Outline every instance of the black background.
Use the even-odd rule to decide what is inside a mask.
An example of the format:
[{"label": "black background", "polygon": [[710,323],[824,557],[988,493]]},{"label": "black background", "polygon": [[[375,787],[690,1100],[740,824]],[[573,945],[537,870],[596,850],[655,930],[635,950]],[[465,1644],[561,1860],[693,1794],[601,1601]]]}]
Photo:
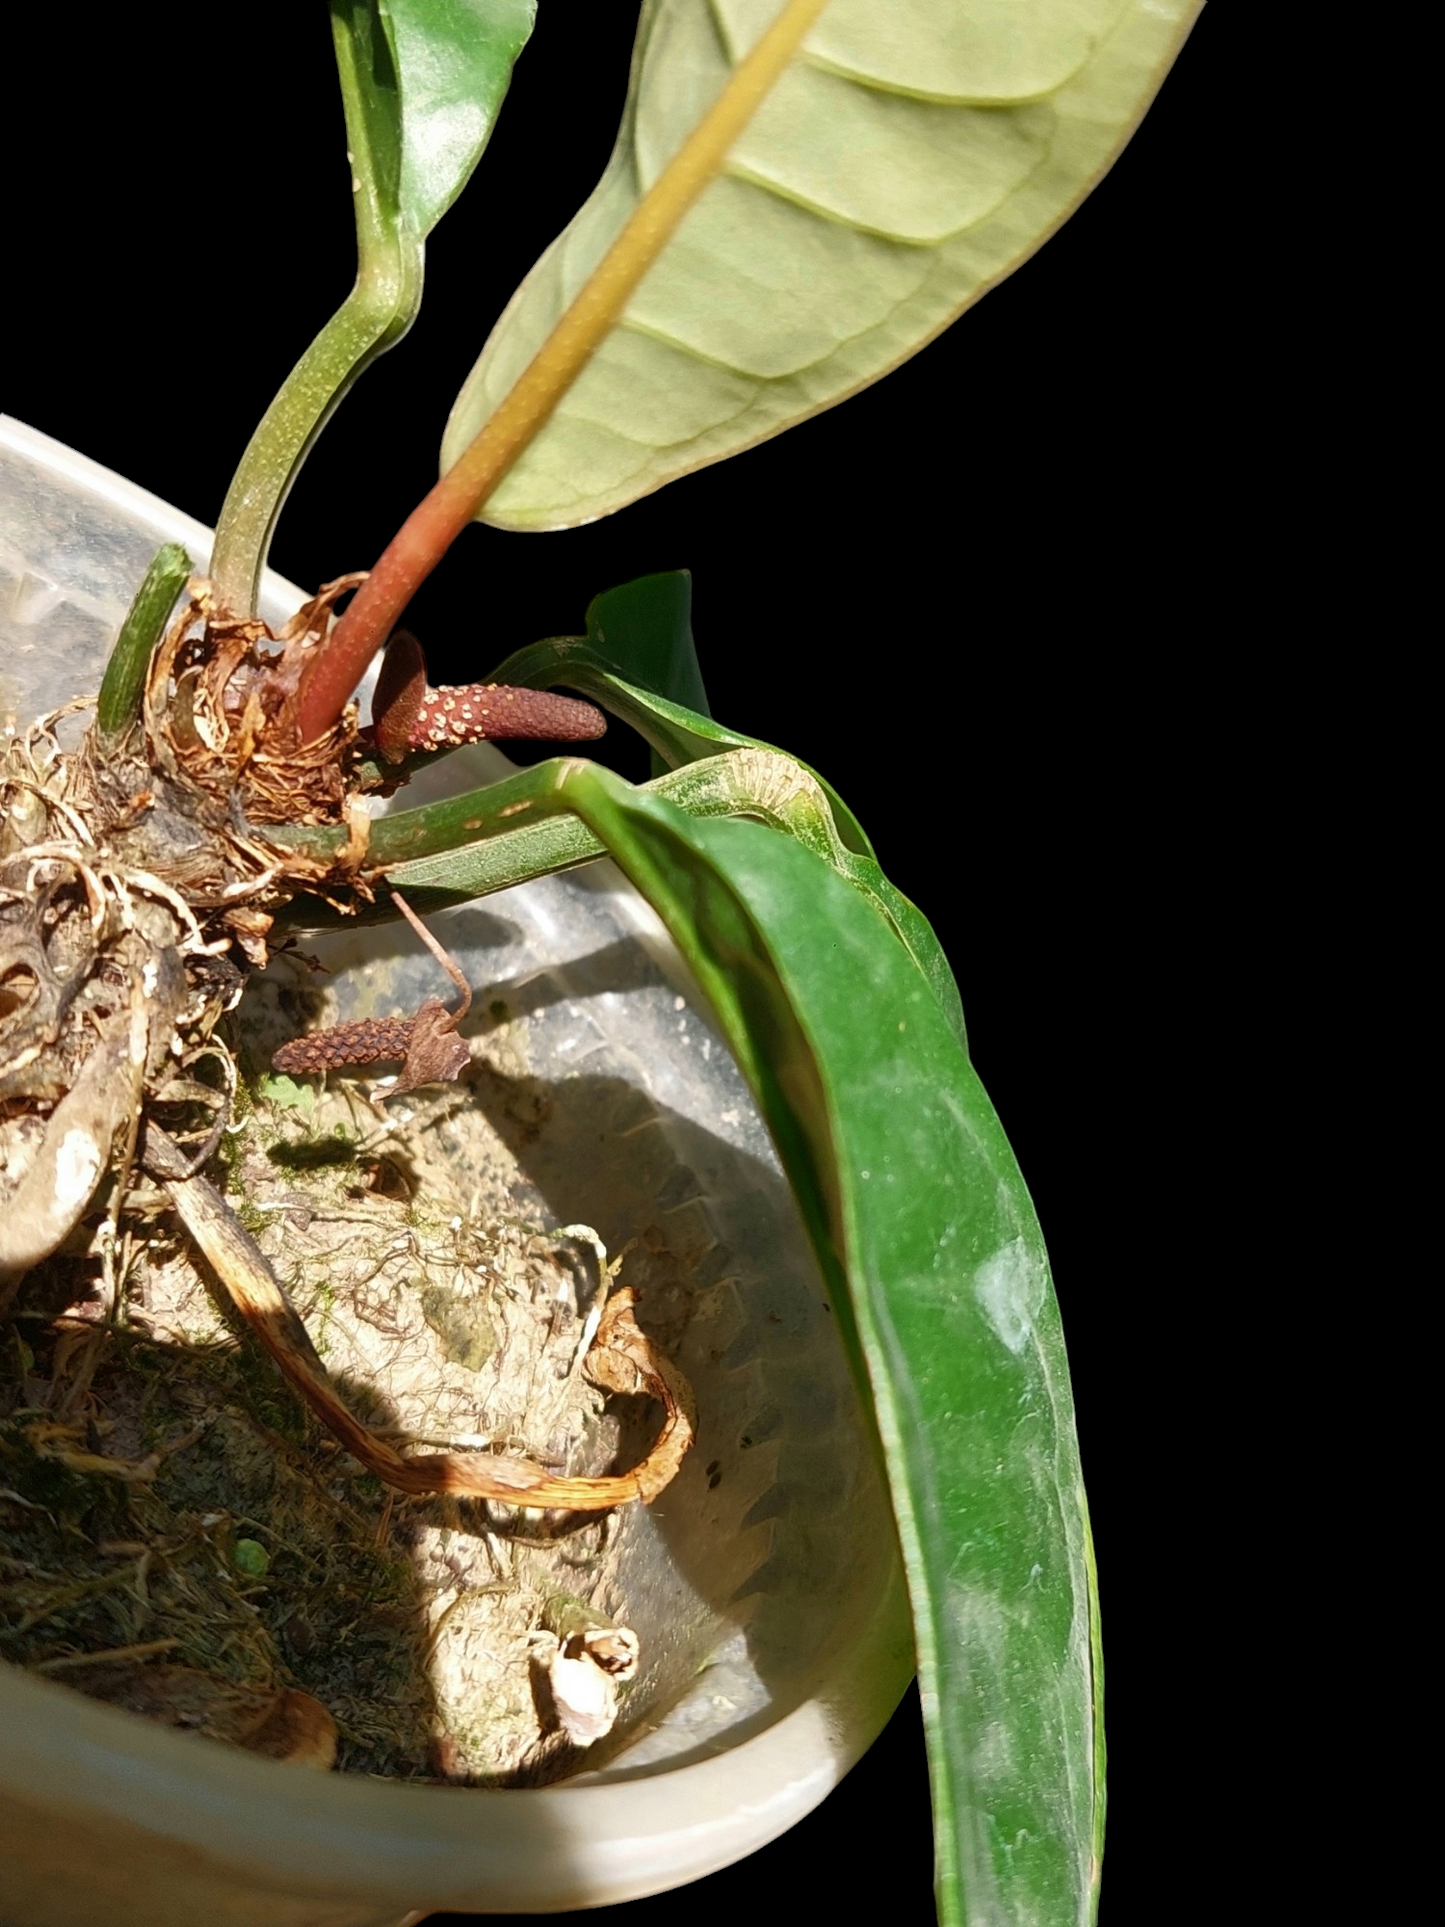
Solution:
[{"label": "black background", "polygon": [[[714,714],[826,771],[868,826],[886,871],[933,918],[960,979],[975,1058],[1029,1179],[1051,1251],[1068,1336],[1102,1580],[1115,1760],[1105,1927],[1159,1917],[1154,1873],[1163,1732],[1186,1689],[1159,1575],[1188,1531],[1163,1501],[1176,1414],[1159,1408],[1159,1374],[1202,1227],[1186,1148],[1201,991],[1219,943],[1202,792],[1220,778],[1196,745],[1194,717],[1214,699],[1214,640],[1227,617],[1230,487],[1217,480],[1232,430],[1219,248],[1222,55],[1211,9],[1113,172],[1042,253],[912,362],[848,404],[588,528],[544,537],[468,531],[412,609],[436,678],[476,676],[526,640],[579,630],[592,593],[652,569],[692,569],[695,631]],[[37,13],[27,71],[63,74],[56,124],[12,120],[6,131],[8,278],[4,408],[210,523],[247,435],[287,368],[348,287],[354,263],[343,135],[324,6],[253,0],[246,8],[191,9],[172,36],[145,10]],[[282,520],[272,563],[301,586],[368,564],[429,484],[448,406],[506,297],[601,173],[623,94],[635,7],[622,0],[563,8],[547,3],[478,177],[428,245],[427,299],[411,337],[368,374],[321,441]],[[929,1817],[916,1693],[824,1808],[768,1850],[688,1891],[615,1910],[620,1925],[746,1909],[765,1921],[881,1900],[898,1927],[931,1921]],[[637,777],[646,760],[618,727],[602,756]]]}]

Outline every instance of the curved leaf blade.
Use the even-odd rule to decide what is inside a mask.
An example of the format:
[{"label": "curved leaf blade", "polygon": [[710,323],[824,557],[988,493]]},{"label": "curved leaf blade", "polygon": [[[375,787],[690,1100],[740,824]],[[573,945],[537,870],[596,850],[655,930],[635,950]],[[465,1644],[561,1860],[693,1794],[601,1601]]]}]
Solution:
[{"label": "curved leaf blade", "polygon": [[[729,749],[763,749],[782,755],[774,746],[732,731],[705,714],[700,715],[618,675],[610,661],[583,639],[563,637],[531,644],[507,659],[487,680],[528,687],[551,687],[561,683],[588,696],[639,731],[664,769],[675,769]],[[833,787],[810,766],[798,763],[826,794],[844,846],[860,855],[872,857],[872,846],[856,817]]]},{"label": "curved leaf blade", "polygon": [[[1064,220],[1107,168],[1144,113],[1203,0],[894,0],[832,0],[752,121],[539,431],[478,511],[479,519],[510,529],[564,528],[608,514],[673,479],[744,449],[844,399],[907,359],[1024,259]],[[778,0],[646,0],[619,142],[599,187],[518,289],[461,392],[443,439],[442,468],[449,469],[503,402],[746,53],[778,13]]]},{"label": "curved leaf blade", "polygon": [[[587,637],[553,637],[515,651],[485,679],[514,686],[550,688],[561,683],[591,697],[639,731],[654,753],[656,774],[734,748],[775,749],[773,745],[731,731],[711,718],[691,631],[691,576],[686,570],[644,577],[599,594],[587,608]],[[865,857],[873,857],[872,845],[856,817],[833,787],[808,765],[801,765],[826,792],[845,848]]]},{"label": "curved leaf blade", "polygon": [[[690,626],[691,575],[682,571],[643,578],[598,595],[589,607],[587,638],[553,638],[522,648],[495,669],[487,680],[515,686],[552,687],[561,683],[588,696],[636,729],[650,745],[655,776],[712,758],[728,750],[760,750],[783,756],[774,746],[729,730],[708,714]],[[864,828],[833,786],[808,765],[789,757],[817,787],[829,815],[830,860],[835,868],[877,903],[929,983],[956,1037],[966,1047],[966,1030],[956,981],[928,920],[883,874]],[[692,687],[701,700],[700,712],[669,696]]]},{"label": "curved leaf blade", "polygon": [[995,1113],[921,977],[872,907],[794,840],[749,822],[693,820],[592,765],[578,765],[564,785],[570,803],[663,918],[709,998],[764,1113],[786,1167],[879,1427],[909,1579],[935,1795],[940,1916],[946,1927],[1072,1927],[1094,1917],[1102,1842],[1102,1731],[1095,1589],[1063,1338],[1036,1215]]},{"label": "curved leaf blade", "polygon": [[114,741],[124,737],[140,717],[151,660],[174,608],[192,573],[192,561],[180,543],[166,543],[156,552],[134,597],[109,656],[96,702],[96,729],[101,738]]},{"label": "curved leaf blade", "polygon": [[589,605],[586,616],[587,638],[600,653],[611,657],[625,676],[706,719],[710,713],[691,627],[691,571],[681,570],[648,575],[598,594]]}]

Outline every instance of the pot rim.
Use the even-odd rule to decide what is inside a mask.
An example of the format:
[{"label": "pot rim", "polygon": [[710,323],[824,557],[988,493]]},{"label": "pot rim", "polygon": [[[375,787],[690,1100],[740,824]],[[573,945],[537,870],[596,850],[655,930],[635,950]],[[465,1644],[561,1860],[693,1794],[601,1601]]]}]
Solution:
[{"label": "pot rim", "polygon": [[835,1659],[807,1701],[751,1737],[705,1760],[638,1770],[635,1777],[514,1790],[413,1786],[356,1775],[321,1774],[262,1759],[203,1737],[177,1733],[7,1664],[0,1667],[0,1794],[63,1839],[66,1819],[80,1810],[110,1829],[197,1856],[248,1884],[427,1909],[558,1911],[637,1899],[715,1872],[774,1840],[819,1804],[871,1745],[905,1691],[913,1670],[911,1627],[898,1565],[859,1635]]}]

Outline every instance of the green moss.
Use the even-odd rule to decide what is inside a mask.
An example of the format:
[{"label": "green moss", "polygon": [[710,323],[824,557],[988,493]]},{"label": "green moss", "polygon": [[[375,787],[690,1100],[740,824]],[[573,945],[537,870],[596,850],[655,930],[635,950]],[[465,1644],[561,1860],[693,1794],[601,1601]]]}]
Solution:
[{"label": "green moss", "polygon": [[494,1324],[484,1304],[458,1299],[449,1288],[421,1281],[420,1302],[424,1318],[440,1340],[444,1355],[451,1361],[470,1371],[479,1372],[496,1351],[498,1340]]},{"label": "green moss", "polygon": [[237,1217],[245,1228],[254,1238],[258,1238],[266,1226],[268,1215],[252,1203],[243,1192],[231,1192],[230,1201]]}]

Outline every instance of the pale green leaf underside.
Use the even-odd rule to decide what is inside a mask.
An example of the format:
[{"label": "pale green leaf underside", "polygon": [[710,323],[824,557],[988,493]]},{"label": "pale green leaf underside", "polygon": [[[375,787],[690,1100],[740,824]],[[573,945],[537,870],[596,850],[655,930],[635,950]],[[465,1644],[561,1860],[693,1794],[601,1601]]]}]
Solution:
[{"label": "pale green leaf underside", "polygon": [[[1201,0],[862,0],[832,0],[792,63],[543,429],[486,503],[480,518],[502,527],[543,530],[589,521],[838,402],[909,357],[1037,247],[1089,190],[1142,116]],[[447,428],[442,464],[450,466],[505,396],[632,212],[780,6],[775,0],[644,0],[623,127],[601,184],[518,290],[468,379]]]}]

